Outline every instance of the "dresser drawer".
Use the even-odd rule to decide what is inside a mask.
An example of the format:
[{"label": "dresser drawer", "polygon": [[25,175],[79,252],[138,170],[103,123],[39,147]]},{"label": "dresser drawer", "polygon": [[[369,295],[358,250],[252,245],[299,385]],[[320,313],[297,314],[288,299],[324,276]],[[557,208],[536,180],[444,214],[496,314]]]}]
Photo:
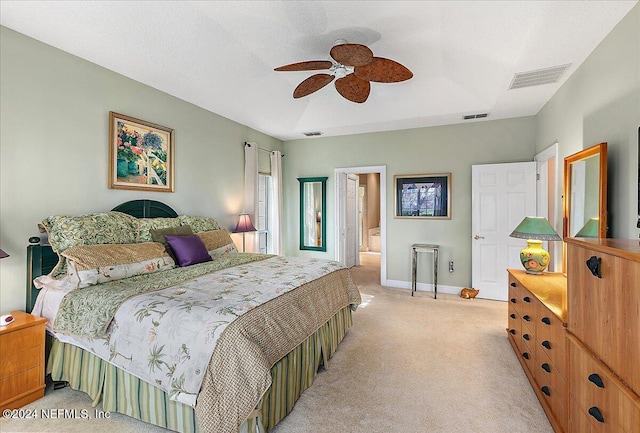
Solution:
[{"label": "dresser drawer", "polygon": [[0,363],[0,379],[4,379],[26,370],[43,365],[44,361],[41,357],[43,354],[41,345],[37,345],[21,350],[6,352],[2,351],[2,360]]},{"label": "dresser drawer", "polygon": [[601,433],[598,427],[592,425],[591,417],[587,415],[581,410],[577,402],[572,398],[570,398],[569,407],[569,432],[574,433]]},{"label": "dresser drawer", "polygon": [[[629,355],[640,353],[640,339],[638,335],[640,328],[640,261],[638,261],[569,243],[568,256],[572,258],[568,263],[567,275],[568,281],[568,329],[574,335],[609,368],[637,394],[640,394],[640,365],[638,358]],[[600,261],[600,278],[592,274],[585,263],[592,257]],[[630,254],[630,258],[636,258]]]},{"label": "dresser drawer", "polygon": [[[509,302],[508,309],[508,329],[510,333],[515,338],[520,338],[521,332],[520,333],[521,318],[519,313],[515,307]],[[511,332],[512,328],[515,331]]]},{"label": "dresser drawer", "polygon": [[560,374],[560,370],[554,362],[543,352],[540,350],[536,352],[535,361],[534,377],[539,386],[550,385],[558,394],[564,406],[567,406],[568,392],[568,383],[566,378]]},{"label": "dresser drawer", "polygon": [[570,375],[570,395],[576,402],[579,413],[587,417],[599,432],[613,433],[622,432],[638,432],[640,427],[640,398],[619,381],[611,371],[591,354],[586,347],[570,336],[569,355],[572,368]]}]

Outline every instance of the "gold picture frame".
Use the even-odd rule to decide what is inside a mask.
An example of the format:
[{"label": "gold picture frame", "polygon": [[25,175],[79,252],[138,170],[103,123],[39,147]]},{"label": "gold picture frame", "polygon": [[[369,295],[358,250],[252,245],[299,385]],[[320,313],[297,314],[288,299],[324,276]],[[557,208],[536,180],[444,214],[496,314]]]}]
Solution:
[{"label": "gold picture frame", "polygon": [[421,219],[451,219],[451,173],[437,174],[401,175],[394,175],[395,192],[394,197],[394,218]]},{"label": "gold picture frame", "polygon": [[114,112],[109,112],[110,125],[109,144],[109,188],[115,189],[138,190],[164,192],[174,192],[174,130],[163,126]]}]

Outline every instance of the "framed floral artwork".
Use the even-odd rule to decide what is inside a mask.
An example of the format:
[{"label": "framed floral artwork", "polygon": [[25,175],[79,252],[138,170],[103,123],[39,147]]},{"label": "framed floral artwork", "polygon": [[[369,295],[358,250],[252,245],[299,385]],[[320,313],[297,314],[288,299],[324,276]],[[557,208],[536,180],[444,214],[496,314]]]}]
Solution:
[{"label": "framed floral artwork", "polygon": [[113,112],[110,112],[109,159],[109,187],[115,189],[142,190],[164,192],[174,192],[174,130],[169,128],[138,119]]},{"label": "framed floral artwork", "polygon": [[395,193],[395,201],[394,205],[396,218],[419,218],[442,219],[451,219],[451,173],[444,174],[410,175],[394,175]]}]

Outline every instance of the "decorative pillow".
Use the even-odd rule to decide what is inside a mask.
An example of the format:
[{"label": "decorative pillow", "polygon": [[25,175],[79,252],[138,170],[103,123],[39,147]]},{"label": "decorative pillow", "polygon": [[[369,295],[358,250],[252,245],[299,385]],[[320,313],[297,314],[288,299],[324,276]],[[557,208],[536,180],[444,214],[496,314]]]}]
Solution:
[{"label": "decorative pillow", "polygon": [[205,246],[201,239],[196,235],[179,236],[165,235],[166,240],[172,249],[176,257],[178,265],[181,267],[187,266],[199,263],[207,262],[212,260],[211,256],[209,255]]},{"label": "decorative pillow", "polygon": [[218,223],[215,219],[208,217],[201,217],[184,215],[180,215],[176,218],[180,221],[181,225],[189,225],[192,229],[194,233],[204,232],[202,231],[217,230],[221,228]]},{"label": "decorative pillow", "polygon": [[213,230],[197,233],[197,235],[203,242],[210,256],[213,258],[220,255],[230,253],[237,252],[237,249],[230,236],[230,235],[226,229],[221,229],[217,230]]},{"label": "decorative pillow", "polygon": [[190,226],[179,226],[175,227],[171,227],[159,229],[152,229],[149,231],[153,242],[158,242],[163,244],[167,252],[172,258],[173,260],[177,262],[175,255],[173,251],[166,240],[165,235],[181,236],[190,235],[194,234]]},{"label": "decorative pillow", "polygon": [[60,254],[72,247],[80,245],[111,244],[126,244],[136,242],[137,228],[137,219],[127,214],[114,211],[99,213],[74,216],[49,216],[38,225],[47,232],[49,242],[54,252],[58,253],[59,261],[50,274],[53,278],[62,278],[66,273],[66,259]]},{"label": "decorative pillow", "polygon": [[121,244],[113,245],[107,244],[76,246],[65,250],[61,255],[68,260],[68,273],[70,280],[76,282],[78,288],[82,288],[97,284],[129,277],[174,268],[176,263],[167,253],[163,244],[153,242],[145,243]]},{"label": "decorative pillow", "polygon": [[159,229],[179,227],[179,226],[184,225],[176,218],[164,218],[142,218],[137,220],[138,224],[137,242],[150,242],[154,241],[150,231]]}]

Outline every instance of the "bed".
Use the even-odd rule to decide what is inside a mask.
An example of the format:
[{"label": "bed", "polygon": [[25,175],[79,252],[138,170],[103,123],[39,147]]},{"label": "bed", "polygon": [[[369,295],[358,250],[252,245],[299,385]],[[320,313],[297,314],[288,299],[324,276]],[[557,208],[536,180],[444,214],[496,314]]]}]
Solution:
[{"label": "bed", "polygon": [[28,262],[27,311],[49,318],[47,328],[49,337],[47,371],[54,381],[68,382],[72,388],[86,393],[106,411],[119,412],[143,421],[180,432],[241,432],[268,431],[290,412],[302,392],[312,384],[319,367],[326,366],[351,324],[351,313],[360,302],[360,295],[347,269],[334,261],[238,253],[228,233],[211,218],[180,215],[167,205],[153,200],[135,200],[121,205],[108,212],[75,216],[50,216],[41,222],[47,240],[29,239]]}]

